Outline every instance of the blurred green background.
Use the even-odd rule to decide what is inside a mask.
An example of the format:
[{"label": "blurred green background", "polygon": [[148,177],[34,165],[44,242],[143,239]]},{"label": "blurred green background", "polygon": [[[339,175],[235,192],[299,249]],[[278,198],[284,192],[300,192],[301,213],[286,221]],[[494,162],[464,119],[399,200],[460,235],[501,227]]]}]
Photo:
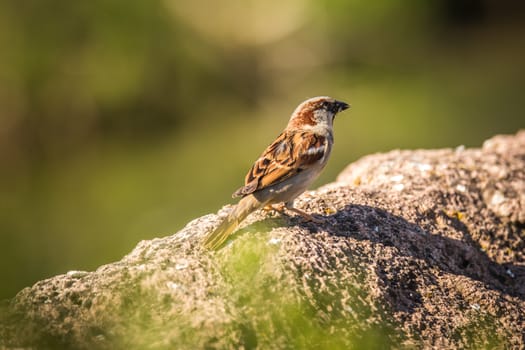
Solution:
[{"label": "blurred green background", "polygon": [[345,165],[366,154],[400,148],[430,148],[480,145],[484,139],[499,133],[513,133],[525,126],[523,107],[525,92],[525,3],[511,0],[386,1],[318,1],[162,0],[140,1],[104,0],[80,1],[50,0],[1,0],[0,13],[0,299],[13,296],[20,289],[46,277],[72,270],[91,270],[104,263],[118,260],[141,240],[175,233],[188,221],[234,201],[229,196],[243,181],[244,175],[258,155],[284,127],[291,112],[305,98],[326,94],[351,103],[353,108],[337,117],[333,158],[315,186],[332,181]]}]

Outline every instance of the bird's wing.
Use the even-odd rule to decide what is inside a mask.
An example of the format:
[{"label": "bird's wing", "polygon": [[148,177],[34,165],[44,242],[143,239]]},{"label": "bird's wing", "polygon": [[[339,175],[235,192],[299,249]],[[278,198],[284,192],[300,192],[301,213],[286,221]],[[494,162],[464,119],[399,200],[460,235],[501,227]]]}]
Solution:
[{"label": "bird's wing", "polygon": [[325,137],[308,131],[284,131],[263,153],[255,163],[245,177],[245,185],[235,192],[232,196],[244,196],[267,187],[283,181],[304,170],[320,160],[324,157],[327,146],[327,141]]}]

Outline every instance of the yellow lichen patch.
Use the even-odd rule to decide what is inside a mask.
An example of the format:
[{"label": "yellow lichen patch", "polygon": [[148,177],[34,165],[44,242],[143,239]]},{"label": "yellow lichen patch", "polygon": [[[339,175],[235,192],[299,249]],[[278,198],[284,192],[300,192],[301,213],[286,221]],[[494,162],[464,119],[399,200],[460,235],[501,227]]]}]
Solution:
[{"label": "yellow lichen patch", "polygon": [[448,212],[447,215],[452,218],[455,218],[461,221],[464,219],[465,215],[463,212],[459,211],[450,211],[452,212]]},{"label": "yellow lichen patch", "polygon": [[324,208],[323,211],[325,215],[330,215],[336,213],[336,210],[335,209],[331,207],[326,207],[328,208]]}]

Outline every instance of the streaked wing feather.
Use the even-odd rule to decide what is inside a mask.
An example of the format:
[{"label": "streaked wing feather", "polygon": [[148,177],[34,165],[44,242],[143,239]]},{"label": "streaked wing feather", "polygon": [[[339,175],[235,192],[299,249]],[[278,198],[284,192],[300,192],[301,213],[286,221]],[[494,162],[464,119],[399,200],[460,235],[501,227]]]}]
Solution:
[{"label": "streaked wing feather", "polygon": [[285,131],[268,147],[254,164],[245,177],[245,186],[235,192],[233,196],[243,196],[254,192],[283,181],[303,170],[309,166],[323,158],[326,150],[326,138],[310,132],[302,131],[289,132]]}]

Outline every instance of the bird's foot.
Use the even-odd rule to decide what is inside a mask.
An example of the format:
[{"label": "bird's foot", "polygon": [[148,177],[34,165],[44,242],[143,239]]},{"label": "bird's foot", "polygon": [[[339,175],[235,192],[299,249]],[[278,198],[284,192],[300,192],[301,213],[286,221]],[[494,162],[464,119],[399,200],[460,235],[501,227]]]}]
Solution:
[{"label": "bird's foot", "polygon": [[315,223],[320,224],[324,223],[326,221],[322,218],[316,217],[301,210],[293,207],[287,207],[287,209],[303,217],[305,220],[310,221]]},{"label": "bird's foot", "polygon": [[299,215],[305,219],[305,220],[320,224],[324,223],[326,221],[322,218],[319,218],[309,214],[301,210],[294,207],[288,206],[287,207],[285,203],[281,203],[277,204],[270,205],[272,204],[270,204],[263,207],[263,210],[268,211],[275,211],[283,215],[286,215],[286,210],[288,210],[294,212],[294,213]]},{"label": "bird's foot", "polygon": [[281,203],[282,204],[269,204],[263,207],[263,210],[268,212],[271,211],[275,211],[281,214],[285,214],[285,205]]}]

